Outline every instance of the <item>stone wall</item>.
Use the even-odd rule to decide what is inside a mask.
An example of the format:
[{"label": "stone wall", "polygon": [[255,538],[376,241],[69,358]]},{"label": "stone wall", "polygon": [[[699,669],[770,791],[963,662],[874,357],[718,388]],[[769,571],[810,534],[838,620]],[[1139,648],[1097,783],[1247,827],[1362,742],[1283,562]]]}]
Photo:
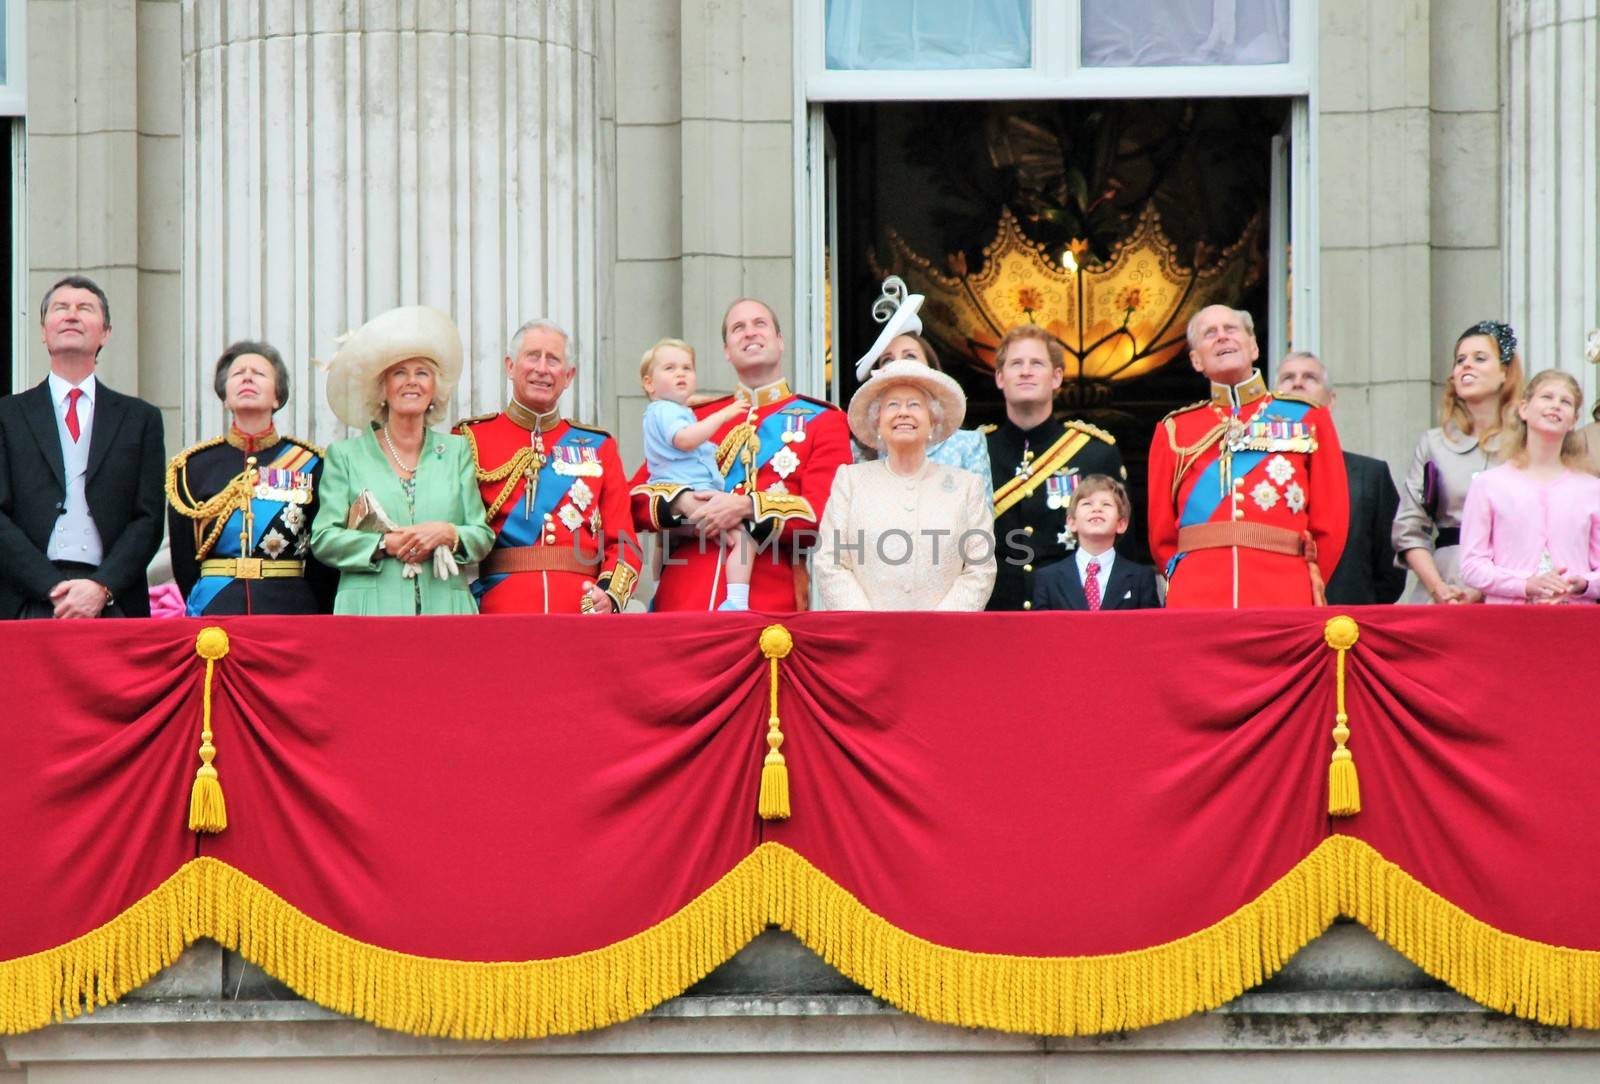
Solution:
[{"label": "stone wall", "polygon": [[13,384],[19,388],[38,382],[48,371],[48,359],[37,334],[37,304],[50,284],[66,274],[80,272],[95,278],[109,293],[114,331],[102,357],[101,376],[117,389],[138,394],[162,407],[169,449],[178,446],[184,398],[180,314],[182,128],[179,53],[179,0],[27,0],[28,83],[27,150],[28,325],[29,353]]},{"label": "stone wall", "polygon": [[787,330],[792,322],[793,270],[792,30],[789,0],[750,0],[736,5],[717,0],[611,0],[613,40],[608,54],[616,112],[614,141],[615,259],[609,304],[609,365],[616,378],[616,431],[627,463],[641,461],[640,426],[645,400],[637,383],[640,354],[663,335],[684,338],[697,348],[701,387],[728,390],[735,380],[721,353],[720,320],[728,301],[745,294],[770,300]]}]

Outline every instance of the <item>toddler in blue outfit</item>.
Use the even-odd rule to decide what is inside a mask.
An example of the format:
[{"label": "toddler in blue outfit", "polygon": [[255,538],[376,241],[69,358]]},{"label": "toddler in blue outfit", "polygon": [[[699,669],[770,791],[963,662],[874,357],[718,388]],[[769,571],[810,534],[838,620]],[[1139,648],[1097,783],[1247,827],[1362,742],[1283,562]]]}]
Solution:
[{"label": "toddler in blue outfit", "polygon": [[[643,390],[652,400],[643,417],[643,444],[650,482],[685,485],[694,490],[724,492],[724,474],[718,469],[715,438],[717,431],[729,422],[748,415],[750,401],[740,397],[702,419],[687,405],[697,386],[694,350],[686,341],[665,337],[645,352],[641,360],[640,373]],[[741,529],[724,534],[727,591],[718,610],[747,610],[755,543],[746,530]]]}]

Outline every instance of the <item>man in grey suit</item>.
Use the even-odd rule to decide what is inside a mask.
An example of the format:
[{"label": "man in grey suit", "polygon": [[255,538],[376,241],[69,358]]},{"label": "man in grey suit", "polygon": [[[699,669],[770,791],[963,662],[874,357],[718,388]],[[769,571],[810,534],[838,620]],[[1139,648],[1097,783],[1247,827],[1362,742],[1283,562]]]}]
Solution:
[{"label": "man in grey suit", "polygon": [[[1391,529],[1398,507],[1398,494],[1387,465],[1383,461],[1344,450],[1343,454],[1349,483],[1350,522],[1344,554],[1327,582],[1326,595],[1329,605],[1391,604],[1397,601],[1405,586],[1405,569],[1397,567],[1391,541]],[[1331,408],[1335,397],[1325,365],[1315,354],[1297,351],[1287,354],[1277,369],[1276,391],[1299,395]]]},{"label": "man in grey suit", "polygon": [[97,359],[111,332],[108,300],[98,284],[75,274],[52,285],[41,305],[42,337],[51,359],[50,376],[32,389],[0,399],[0,618],[149,616],[145,570],[160,545],[163,528],[163,430],[159,410],[144,401],[115,392],[96,379]]}]

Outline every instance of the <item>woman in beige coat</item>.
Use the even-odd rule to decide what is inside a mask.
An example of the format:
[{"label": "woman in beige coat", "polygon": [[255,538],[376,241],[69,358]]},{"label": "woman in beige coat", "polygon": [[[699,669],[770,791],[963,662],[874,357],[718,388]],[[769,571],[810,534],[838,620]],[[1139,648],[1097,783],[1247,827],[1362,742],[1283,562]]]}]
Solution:
[{"label": "woman in beige coat", "polygon": [[813,571],[823,610],[983,610],[997,575],[992,510],[981,479],[971,472],[929,461],[926,450],[959,429],[965,413],[965,397],[955,380],[918,362],[901,360],[882,366],[858,389],[849,407],[850,430],[861,443],[878,450],[879,459],[841,467],[836,475],[813,552]]}]

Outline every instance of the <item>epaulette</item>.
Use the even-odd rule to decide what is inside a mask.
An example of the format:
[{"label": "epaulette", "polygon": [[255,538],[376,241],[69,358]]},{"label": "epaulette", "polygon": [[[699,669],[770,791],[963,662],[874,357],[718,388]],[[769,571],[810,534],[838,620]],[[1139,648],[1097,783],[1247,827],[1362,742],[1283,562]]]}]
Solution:
[{"label": "epaulette", "polygon": [[1322,406],[1322,404],[1302,395],[1291,393],[1279,393],[1275,392],[1270,394],[1273,401],[1286,401],[1306,404],[1314,408]]},{"label": "epaulette", "polygon": [[194,454],[204,450],[224,443],[226,438],[222,435],[199,442],[171,456],[170,465],[174,470],[182,470],[186,465],[188,458]]},{"label": "epaulette", "polygon": [[796,393],[793,397],[807,402],[820,407],[835,410],[841,409],[838,405],[823,399],[816,398],[802,394]]},{"label": "epaulette", "polygon": [[1090,423],[1076,419],[1065,422],[1070,426],[1100,439],[1107,443],[1115,445],[1116,441],[1115,437],[1109,432]]},{"label": "epaulette", "polygon": [[483,423],[498,417],[501,412],[496,411],[482,414],[458,420],[450,425],[450,431],[455,432],[465,426]]},{"label": "epaulette", "polygon": [[976,431],[985,437],[992,434],[998,430],[998,423],[989,423],[978,426]]},{"label": "epaulette", "polygon": [[1209,399],[1204,399],[1178,408],[1170,412],[1161,419],[1161,424],[1179,415],[1201,407],[1207,406],[1211,403]]},{"label": "epaulette", "polygon": [[583,431],[597,434],[607,439],[612,439],[612,435],[608,432],[596,426],[589,425],[578,422],[569,418],[567,421],[571,428],[583,430]]},{"label": "epaulette", "polygon": [[284,437],[283,439],[287,441],[298,445],[310,451],[320,458],[326,459],[326,453],[324,448],[302,439],[294,437]]}]

